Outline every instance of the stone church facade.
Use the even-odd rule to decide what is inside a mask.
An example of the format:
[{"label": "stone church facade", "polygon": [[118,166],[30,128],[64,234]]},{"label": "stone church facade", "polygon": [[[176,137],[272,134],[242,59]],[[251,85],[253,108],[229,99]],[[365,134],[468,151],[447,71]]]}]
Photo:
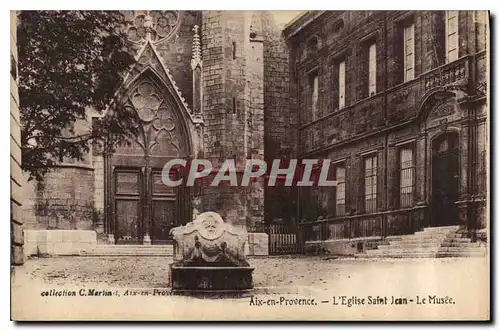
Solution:
[{"label": "stone church facade", "polygon": [[[250,234],[249,241],[262,242],[267,249],[267,237],[264,233],[264,185],[260,180],[247,187],[168,187],[161,182],[161,171],[167,161],[176,158],[190,159],[203,158],[211,160],[215,167],[226,159],[263,159],[265,155],[265,140],[275,140],[278,151],[281,144],[286,144],[289,124],[285,115],[288,99],[288,53],[284,39],[270,12],[198,11],[124,11],[128,23],[123,28],[128,35],[136,61],[116,95],[118,103],[113,103],[109,108],[112,112],[114,104],[121,104],[137,113],[140,133],[130,146],[121,146],[111,153],[94,147],[82,163],[68,160],[49,173],[41,183],[28,182],[24,187],[24,196],[28,198],[24,206],[25,230],[52,230],[97,231],[98,242],[114,244],[160,244],[170,242],[169,232],[172,227],[190,222],[194,214],[204,211],[218,211],[227,222],[246,227]],[[88,121],[75,124],[75,130],[88,130],[94,112],[90,109]],[[281,124],[276,129],[273,121]],[[30,240],[36,241],[36,234]]]},{"label": "stone church facade", "polygon": [[[42,183],[27,182],[23,187],[25,230],[54,230],[95,231],[99,242],[114,244],[160,244],[169,242],[169,229],[192,220],[193,214],[204,211],[215,211],[232,224],[247,227],[250,245],[267,246],[266,226],[273,223],[298,225],[297,240],[318,241],[379,237],[412,232],[421,227],[461,223],[472,230],[486,227],[486,170],[488,105],[486,96],[487,68],[486,14],[475,12],[352,12],[346,11],[306,12],[281,29],[270,12],[200,11],[125,11],[128,24],[124,27],[132,44],[136,61],[116,95],[117,101],[137,114],[140,132],[136,140],[111,152],[94,147],[82,163],[69,160],[50,172]],[[260,180],[247,187],[167,187],[160,181],[163,164],[174,158],[208,158],[216,165],[228,158],[239,160],[289,158],[327,158],[333,161],[332,174],[340,184],[335,188],[266,187]],[[93,122],[90,109],[88,122],[76,124],[77,130],[86,130]]]}]

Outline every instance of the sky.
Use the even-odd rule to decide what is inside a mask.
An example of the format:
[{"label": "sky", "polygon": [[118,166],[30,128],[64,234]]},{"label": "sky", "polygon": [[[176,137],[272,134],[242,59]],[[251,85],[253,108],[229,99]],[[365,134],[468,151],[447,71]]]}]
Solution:
[{"label": "sky", "polygon": [[294,11],[291,10],[287,11],[273,11],[273,14],[275,18],[277,24],[282,27],[286,25],[288,23],[298,15],[302,13],[304,11]]}]

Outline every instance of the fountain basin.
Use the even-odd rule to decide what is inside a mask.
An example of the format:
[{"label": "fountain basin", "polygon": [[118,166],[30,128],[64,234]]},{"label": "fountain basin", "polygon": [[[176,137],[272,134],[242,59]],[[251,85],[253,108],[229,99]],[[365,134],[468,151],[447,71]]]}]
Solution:
[{"label": "fountain basin", "polygon": [[173,264],[170,266],[172,291],[230,291],[235,291],[248,290],[253,288],[253,284],[252,273],[254,268],[250,267],[232,266],[181,266]]}]

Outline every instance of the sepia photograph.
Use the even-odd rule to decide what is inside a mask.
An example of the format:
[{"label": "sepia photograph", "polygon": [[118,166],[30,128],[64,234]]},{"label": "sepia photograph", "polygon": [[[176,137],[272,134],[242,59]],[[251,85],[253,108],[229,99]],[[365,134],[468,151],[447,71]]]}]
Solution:
[{"label": "sepia photograph", "polygon": [[217,10],[10,10],[10,317],[14,321],[491,321],[490,250],[490,55],[490,13],[486,10]]}]

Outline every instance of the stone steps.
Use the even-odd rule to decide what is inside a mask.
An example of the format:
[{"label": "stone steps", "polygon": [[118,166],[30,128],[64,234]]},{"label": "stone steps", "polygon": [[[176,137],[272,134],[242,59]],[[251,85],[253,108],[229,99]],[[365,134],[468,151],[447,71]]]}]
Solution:
[{"label": "stone steps", "polygon": [[93,248],[87,251],[83,250],[79,252],[81,256],[173,256],[173,245],[98,245]]},{"label": "stone steps", "polygon": [[356,258],[367,258],[371,259],[375,257],[378,258],[442,258],[463,257],[485,257],[485,252],[479,253],[464,252],[456,253],[452,253],[420,252],[414,252],[406,253],[394,253],[374,256],[369,254],[364,253],[356,255]]},{"label": "stone steps", "polygon": [[461,247],[466,248],[485,247],[485,244],[476,243],[468,242],[442,242],[441,244],[432,242],[407,242],[403,243],[392,243],[388,245],[379,245],[377,250],[388,250],[398,248],[406,248],[417,249],[424,248],[445,247]]},{"label": "stone steps", "polygon": [[418,252],[421,253],[450,253],[448,254],[466,252],[476,253],[481,253],[483,254],[485,250],[481,248],[469,248],[455,247],[451,248],[447,247],[441,247],[437,246],[439,247],[424,248],[416,250],[412,248],[395,249],[387,250],[370,250],[365,253],[369,254],[374,255],[397,253],[398,254]]},{"label": "stone steps", "polygon": [[436,256],[437,257],[485,257],[486,255],[486,250],[482,251],[470,251],[452,252],[454,253],[446,252],[438,252]]},{"label": "stone steps", "polygon": [[435,233],[442,232],[457,231],[461,228],[460,227],[459,225],[454,225],[450,226],[446,226],[434,227],[429,227],[425,228],[421,231],[419,232],[430,232]]},{"label": "stone steps", "polygon": [[426,228],[414,234],[402,236],[399,240],[389,240],[388,244],[379,245],[376,249],[368,250],[366,252],[356,255],[356,257],[367,258],[422,258],[445,257],[484,257],[487,253],[487,249],[485,243],[473,242],[462,234],[459,226],[449,226],[443,227]]},{"label": "stone steps", "polygon": [[405,245],[428,244],[432,244],[451,245],[474,244],[480,244],[479,242],[473,243],[471,242],[470,238],[443,237],[431,238],[417,238],[413,237],[402,240],[396,241],[391,241],[387,244],[384,244],[384,246],[396,246]]}]

